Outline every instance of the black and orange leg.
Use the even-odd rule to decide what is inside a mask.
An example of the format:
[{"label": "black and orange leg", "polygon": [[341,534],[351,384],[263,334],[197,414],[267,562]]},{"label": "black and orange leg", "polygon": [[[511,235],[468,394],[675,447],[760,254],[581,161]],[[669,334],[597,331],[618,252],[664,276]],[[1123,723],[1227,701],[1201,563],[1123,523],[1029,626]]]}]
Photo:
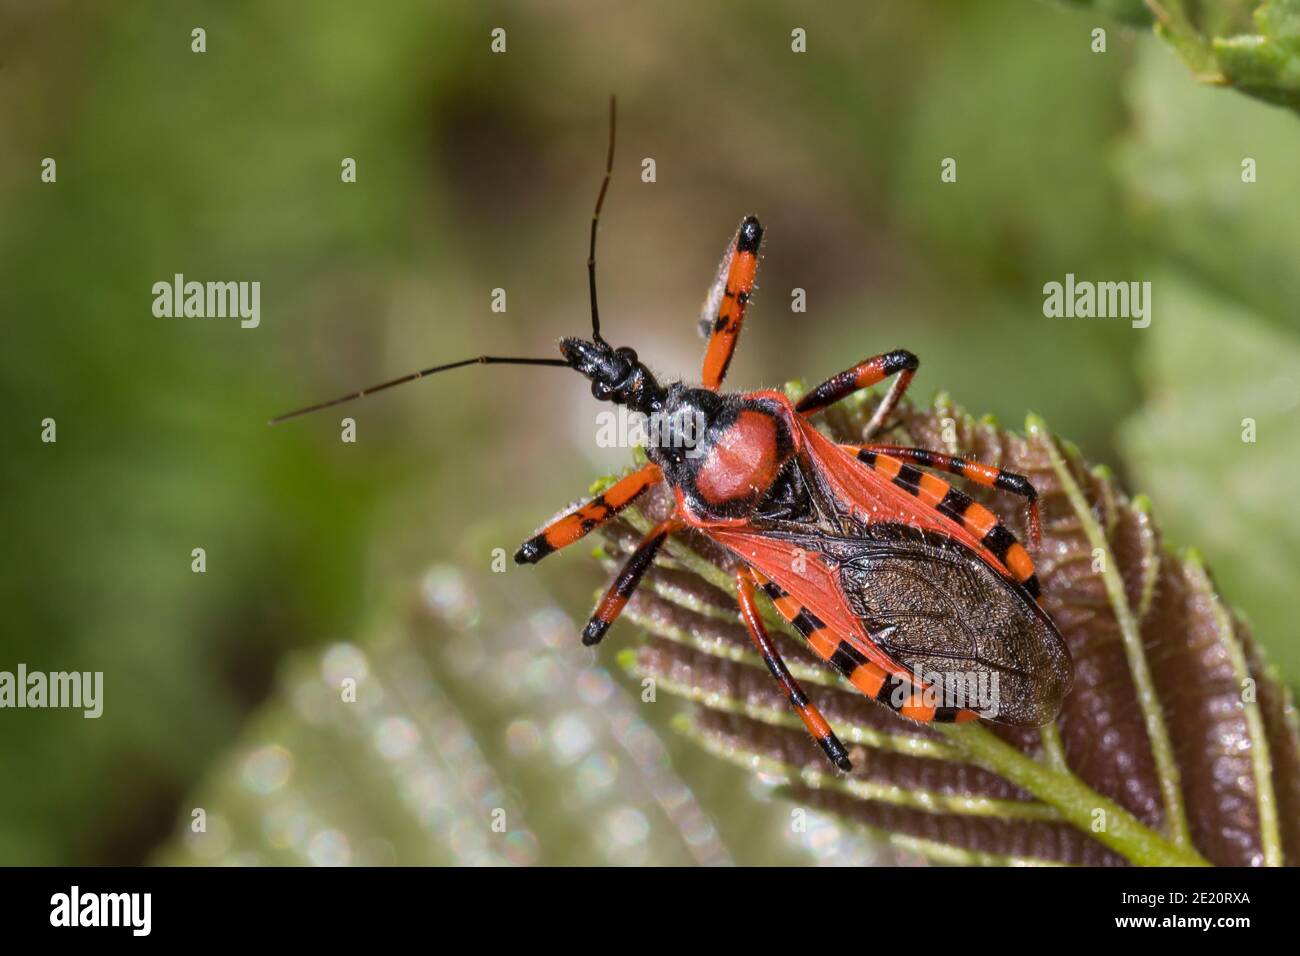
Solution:
[{"label": "black and orange leg", "polygon": [[573,511],[552,522],[519,547],[514,557],[517,564],[534,564],[550,554],[577,541],[616,515],[648,489],[662,480],[662,472],[657,465],[650,463],[621,479],[601,494],[583,504]]},{"label": "black and orange leg", "polygon": [[763,230],[757,218],[750,216],[743,220],[724,258],[705,306],[706,314],[711,312],[711,331],[703,365],[702,381],[705,388],[717,391],[725,377],[741,331],[748,302],[753,290],[757,268],[757,257]]},{"label": "black and orange leg", "polygon": [[1006,471],[1000,467],[983,463],[970,459],[918,448],[901,446],[872,444],[858,447],[859,457],[863,451],[888,455],[917,465],[960,476],[974,483],[1018,495],[1027,501],[1029,510],[1028,528],[1031,542],[1037,547],[1041,540],[1041,521],[1037,491],[1027,478],[1019,474]]},{"label": "black and orange leg", "polygon": [[873,386],[893,375],[898,376],[876,409],[864,432],[864,440],[878,433],[907,389],[919,365],[919,359],[912,353],[905,350],[895,350],[865,360],[825,381],[802,397],[795,408],[802,415],[814,414],[860,390]]},{"label": "black and orange leg", "polygon": [[598,643],[621,613],[631,596],[638,586],[668,536],[682,527],[681,519],[671,517],[653,526],[621,569],[600,601],[583,631],[582,640],[584,645],[591,646]]},{"label": "black and orange leg", "polygon": [[[854,453],[858,459],[886,479],[962,526],[993,555],[1009,575],[1037,599],[1042,592],[1032,559],[1013,533],[1002,524],[994,513],[942,479],[921,471],[901,458],[907,457],[932,467],[969,477],[979,483],[1031,497],[1030,535],[1038,536],[1037,494],[1026,479],[995,467],[923,450],[881,445],[841,445],[844,450]],[[1004,486],[997,483],[997,475],[1007,476]],[[1015,483],[1017,489],[1005,487]]]},{"label": "black and orange leg", "polygon": [[815,653],[838,671],[864,696],[883,704],[901,715],[920,722],[964,723],[979,720],[979,713],[965,708],[928,704],[907,671],[900,667],[890,670],[869,659],[849,641],[840,637],[778,585],[755,572],[755,578],[778,610],[803,636]]},{"label": "black and orange leg", "polygon": [[737,571],[738,598],[742,618],[766,665],[783,689],[792,707],[801,719],[808,731],[834,765],[846,773],[852,769],[847,750],[834,733],[827,722],[789,671],[777,647],[766,630],[757,607],[754,588],[756,580],[749,568],[742,568]]}]

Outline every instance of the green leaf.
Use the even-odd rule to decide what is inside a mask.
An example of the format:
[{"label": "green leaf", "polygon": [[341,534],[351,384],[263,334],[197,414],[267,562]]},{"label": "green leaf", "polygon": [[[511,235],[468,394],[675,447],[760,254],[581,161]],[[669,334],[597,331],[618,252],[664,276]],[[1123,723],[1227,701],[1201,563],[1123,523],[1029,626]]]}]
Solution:
[{"label": "green leaf", "polygon": [[1179,0],[1145,0],[1145,4],[1116,0],[1079,0],[1074,5],[1089,7],[1132,24],[1154,23],[1155,30],[1202,83],[1231,87],[1263,101],[1300,110],[1300,0],[1267,0],[1258,4],[1241,0],[1209,0],[1192,4]]},{"label": "green leaf", "polygon": [[1228,37],[1216,37],[1213,41],[1214,54],[1227,81],[1242,91],[1266,101],[1300,109],[1300,3],[1295,0],[1268,0],[1259,6],[1253,15],[1258,32]]}]

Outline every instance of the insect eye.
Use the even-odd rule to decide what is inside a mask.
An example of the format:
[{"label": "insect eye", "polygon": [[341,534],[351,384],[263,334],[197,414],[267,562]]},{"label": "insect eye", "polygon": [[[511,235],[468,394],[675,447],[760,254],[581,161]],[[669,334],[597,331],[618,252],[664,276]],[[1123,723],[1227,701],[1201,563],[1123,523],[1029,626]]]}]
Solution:
[{"label": "insect eye", "polygon": [[638,360],[638,356],[635,350],[629,347],[621,347],[615,350],[615,355],[625,360],[630,365],[636,364]]}]

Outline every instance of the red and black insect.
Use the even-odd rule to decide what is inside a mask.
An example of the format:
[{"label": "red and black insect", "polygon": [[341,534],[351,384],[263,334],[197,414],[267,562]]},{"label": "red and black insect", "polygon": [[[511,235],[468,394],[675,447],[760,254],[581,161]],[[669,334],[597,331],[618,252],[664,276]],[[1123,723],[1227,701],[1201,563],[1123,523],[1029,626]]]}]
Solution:
[{"label": "red and black insect", "polygon": [[[281,416],[280,421],[448,369],[479,363],[568,366],[589,378],[593,396],[653,417],[647,464],[546,527],[519,547],[514,560],[529,565],[583,538],[661,481],[676,498],[672,515],[651,529],[619,572],[582,632],[585,645],[599,642],[626,604],[669,535],[690,528],[725,546],[737,558],[736,586],[741,617],[766,664],[814,739],[839,769],[851,769],[847,751],[785,665],[758,612],[755,592],[762,590],[819,655],[863,693],[913,721],[961,722],[983,718],[1019,726],[1038,726],[1054,720],[1072,683],[1073,663],[1056,627],[1039,604],[1039,584],[1028,552],[992,512],[924,467],[1026,498],[1031,538],[1038,538],[1037,492],[1025,478],[986,464],[923,449],[872,443],[911,382],[919,360],[902,349],[871,357],[821,383],[796,403],[777,391],[721,393],[754,285],[763,228],[754,216],[743,219],[724,257],[700,318],[709,335],[700,386],[660,382],[629,347],[614,348],[601,336],[595,277],[595,234],[612,169],[615,123],[611,99],[609,152],[591,228],[588,264],[592,338],[563,338],[558,359],[483,356],[441,365]],[[835,402],[894,376],[857,446],[836,444],[814,427],[809,419]]]}]

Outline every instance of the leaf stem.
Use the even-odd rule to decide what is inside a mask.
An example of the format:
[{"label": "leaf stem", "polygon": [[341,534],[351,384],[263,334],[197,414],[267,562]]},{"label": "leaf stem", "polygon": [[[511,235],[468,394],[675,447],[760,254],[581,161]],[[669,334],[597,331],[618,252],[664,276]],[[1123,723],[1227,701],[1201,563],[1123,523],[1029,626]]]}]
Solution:
[{"label": "leaf stem", "polygon": [[[1027,756],[978,724],[936,725],[951,743],[959,747],[970,760],[1002,776],[1044,802],[1056,808],[1064,819],[1135,864],[1150,866],[1208,866],[1207,862],[1190,847],[1177,845],[1144,825],[1124,809],[1098,794],[1072,773],[1054,769]],[[1099,819],[1095,812],[1099,810],[1104,812]],[[1101,826],[1094,829],[1100,819]]]},{"label": "leaf stem", "polygon": [[1068,770],[1068,764],[1065,757],[1063,744],[1057,723],[1052,722],[1040,728],[1040,738],[1043,749],[1043,755],[1048,765],[1057,770]]}]

